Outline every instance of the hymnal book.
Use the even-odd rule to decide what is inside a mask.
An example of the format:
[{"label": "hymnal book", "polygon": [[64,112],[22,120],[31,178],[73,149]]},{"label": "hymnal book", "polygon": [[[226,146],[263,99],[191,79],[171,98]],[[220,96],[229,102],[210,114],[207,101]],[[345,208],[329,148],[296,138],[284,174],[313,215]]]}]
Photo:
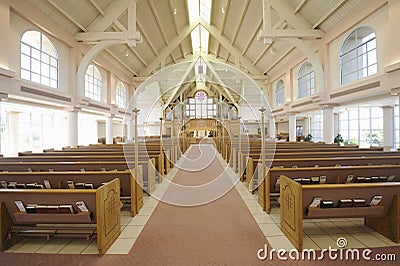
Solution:
[{"label": "hymnal book", "polygon": [[104,168],[101,168],[102,173],[103,172],[106,172],[106,168],[102,167]]},{"label": "hymnal book", "polygon": [[27,213],[36,213],[36,208],[37,204],[27,204],[25,208]]},{"label": "hymnal book", "polygon": [[0,186],[1,184],[2,188],[7,188],[8,185],[6,181],[2,180],[1,182],[0,180]]},{"label": "hymnal book", "polygon": [[339,199],[338,203],[338,207],[341,208],[352,207],[353,203],[352,199]]},{"label": "hymnal book", "polygon": [[383,181],[387,181],[388,177],[387,179],[387,176],[379,176],[379,180],[382,182]]},{"label": "hymnal book", "polygon": [[311,184],[311,179],[309,178],[302,178],[301,181],[302,184]]},{"label": "hymnal book", "polygon": [[85,183],[75,183],[75,188],[78,189],[84,189],[85,187]]},{"label": "hymnal book", "polygon": [[76,206],[78,207],[81,212],[89,212],[89,211],[84,202],[82,201],[78,201],[77,203],[76,201]]},{"label": "hymnal book", "polygon": [[366,206],[366,202],[365,199],[357,198],[352,199],[353,201],[353,207],[364,207]]},{"label": "hymnal book", "polygon": [[84,188],[87,189],[94,189],[94,187],[92,183],[85,183]]},{"label": "hymnal book", "polygon": [[314,165],[315,168],[319,168],[319,165]]},{"label": "hymnal book", "polygon": [[341,165],[340,164],[336,164],[335,167],[341,167]]},{"label": "hymnal book", "polygon": [[47,213],[53,213],[51,214],[59,213],[58,205],[48,205],[47,208]]},{"label": "hymnal book", "polygon": [[73,181],[67,181],[67,184],[70,189],[75,189],[75,186]]},{"label": "hymnal book", "polygon": [[82,168],[81,167],[80,172],[85,172],[85,170],[86,169]]},{"label": "hymnal book", "polygon": [[395,180],[396,176],[397,175],[390,175],[389,177],[388,175],[387,181],[389,182],[393,182]]},{"label": "hymnal book", "polygon": [[345,183],[352,183],[354,178],[354,175],[348,175]]},{"label": "hymnal book", "polygon": [[302,179],[300,178],[295,178],[297,179],[292,179],[296,182],[301,183],[302,181]]},{"label": "hymnal book", "polygon": [[17,183],[13,181],[14,182],[9,182],[8,186],[6,187],[13,189],[15,189],[17,184]]},{"label": "hymnal book", "polygon": [[309,207],[317,207],[319,206],[322,199],[321,197],[314,197],[312,202]]},{"label": "hymnal book", "polygon": [[32,170],[33,169],[29,168],[28,167],[27,172],[32,172]]},{"label": "hymnal book", "polygon": [[49,169],[49,172],[54,172],[54,170],[53,169]]},{"label": "hymnal book", "polygon": [[316,183],[320,183],[320,177],[316,176],[312,177],[311,178],[311,183],[316,184]]},{"label": "hymnal book", "polygon": [[319,178],[320,181],[320,184],[325,184],[327,179],[326,180],[326,176],[322,175],[324,176],[320,176],[320,180]]},{"label": "hymnal book", "polygon": [[73,206],[68,204],[69,205],[59,205],[58,207],[59,213],[68,214],[73,214],[74,212]]},{"label": "hymnal book", "polygon": [[359,176],[357,177],[356,178],[356,182],[359,183],[364,183],[366,181],[364,176]]},{"label": "hymnal book", "polygon": [[293,165],[292,168],[298,168],[298,166],[297,165]]},{"label": "hymnal book", "polygon": [[16,186],[17,189],[26,189],[26,184],[22,183],[17,183]]},{"label": "hymnal book", "polygon": [[320,208],[330,208],[334,207],[334,202],[331,200],[322,200],[320,204]]},{"label": "hymnal book", "polygon": [[37,213],[48,213],[47,205],[36,205],[35,209]]},{"label": "hymnal book", "polygon": [[380,195],[374,195],[369,204],[371,206],[376,206],[380,205],[380,204],[382,200],[382,196]]},{"label": "hymnal book", "polygon": [[372,179],[369,177],[365,177],[365,182],[372,182]]},{"label": "hymnal book", "polygon": [[38,184],[36,183],[28,183],[27,185],[26,183],[26,188],[31,189],[35,189],[35,186]]},{"label": "hymnal book", "polygon": [[35,189],[44,189],[44,186],[41,184],[36,184],[35,187]]},{"label": "hymnal book", "polygon": [[51,186],[49,180],[44,180],[44,185],[46,189],[51,189]]},{"label": "hymnal book", "polygon": [[18,200],[19,201],[15,201],[15,203],[17,207],[20,212],[26,212],[25,206],[24,206],[23,202]]},{"label": "hymnal book", "polygon": [[372,176],[371,179],[372,182],[379,182],[380,180],[378,176]]}]

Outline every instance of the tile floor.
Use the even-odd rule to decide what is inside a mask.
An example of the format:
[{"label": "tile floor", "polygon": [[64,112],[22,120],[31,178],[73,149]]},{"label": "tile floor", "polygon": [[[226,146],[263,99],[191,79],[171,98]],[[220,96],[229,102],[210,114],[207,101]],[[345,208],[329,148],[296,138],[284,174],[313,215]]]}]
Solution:
[{"label": "tile floor", "polygon": [[[396,243],[363,225],[363,218],[357,218],[349,219],[343,218],[337,218],[333,219],[303,220],[304,248],[322,249],[330,247],[337,248],[336,241],[339,237],[345,237],[348,243],[348,248],[382,247],[400,245]],[[273,207],[270,214],[266,214],[258,204],[257,194],[251,194],[242,182],[238,182],[238,178],[231,168],[227,167],[227,171],[238,192],[270,244],[272,248],[289,250],[294,248],[290,241],[286,238],[280,229],[280,212],[278,206]],[[4,252],[26,253],[69,254],[96,254],[98,253],[96,240],[56,238],[49,241],[43,238],[26,238]],[[138,215],[131,217],[129,211],[129,205],[125,205],[121,211],[121,234],[108,251],[107,254],[127,254],[132,247],[143,228],[158,204],[158,200],[152,197],[144,196],[144,206]],[[165,192],[168,187],[169,182],[164,182],[158,185],[155,193],[157,198]],[[167,177],[168,180],[172,180],[178,168],[173,168]],[[224,166],[226,164],[218,153],[217,157]],[[178,161],[178,165],[183,161]]]}]

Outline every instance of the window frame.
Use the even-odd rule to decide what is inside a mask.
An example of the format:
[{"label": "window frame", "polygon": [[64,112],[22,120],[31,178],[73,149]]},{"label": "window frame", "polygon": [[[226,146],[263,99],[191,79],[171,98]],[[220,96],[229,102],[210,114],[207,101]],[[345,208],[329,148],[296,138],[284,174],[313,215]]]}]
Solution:
[{"label": "window frame", "polygon": [[306,62],[304,63],[303,63],[298,72],[298,93],[297,97],[298,99],[302,99],[310,96],[314,94],[315,92],[315,74],[313,66],[310,62]]},{"label": "window frame", "polygon": [[282,106],[285,102],[285,84],[283,80],[281,79],[280,79],[276,82],[275,87],[275,106],[277,107]]},{"label": "window frame", "polygon": [[[102,101],[103,93],[103,77],[101,72],[97,66],[93,64],[90,64],[87,69],[85,73],[85,80],[84,93],[85,97],[87,97],[93,100],[100,102]],[[98,76],[101,77],[101,81],[95,74],[97,72]],[[87,73],[92,69],[93,69],[92,73]]]}]

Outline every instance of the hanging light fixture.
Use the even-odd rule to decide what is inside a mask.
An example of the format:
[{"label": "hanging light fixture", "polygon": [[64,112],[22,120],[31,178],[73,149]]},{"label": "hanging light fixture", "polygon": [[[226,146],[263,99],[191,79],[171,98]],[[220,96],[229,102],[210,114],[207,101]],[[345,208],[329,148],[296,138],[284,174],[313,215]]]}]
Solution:
[{"label": "hanging light fixture", "polygon": [[172,11],[175,16],[177,14],[176,1],[177,0],[173,0],[172,7]]},{"label": "hanging light fixture", "polygon": [[128,48],[126,48],[125,55],[127,58],[129,55],[129,53]]},{"label": "hanging light fixture", "polygon": [[224,14],[225,14],[225,7],[222,7],[221,9],[221,13]]}]

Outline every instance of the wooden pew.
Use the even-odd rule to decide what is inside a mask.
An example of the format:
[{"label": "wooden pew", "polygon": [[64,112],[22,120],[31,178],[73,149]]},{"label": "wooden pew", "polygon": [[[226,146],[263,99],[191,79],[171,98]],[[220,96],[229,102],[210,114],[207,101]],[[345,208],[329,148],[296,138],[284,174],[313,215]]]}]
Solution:
[{"label": "wooden pew", "polygon": [[142,167],[139,165],[139,178],[136,180],[129,170],[104,172],[99,171],[87,172],[0,172],[0,181],[23,183],[27,184],[32,183],[44,184],[44,180],[49,180],[52,188],[64,189],[68,189],[67,181],[71,180],[75,183],[83,182],[84,183],[90,183],[97,187],[101,186],[102,183],[107,182],[115,178],[118,178],[121,189],[120,193],[121,199],[128,199],[131,203],[131,216],[135,216],[143,206],[143,190],[142,188],[143,184],[141,179],[142,175]]},{"label": "wooden pew", "polygon": [[[71,189],[0,189],[1,200],[0,205],[0,232],[1,238],[0,249],[3,251],[17,241],[22,235],[35,233],[45,235],[49,238],[53,236],[62,235],[69,235],[80,234],[84,228],[88,231],[93,230],[97,237],[98,254],[105,254],[120,234],[121,230],[120,221],[119,196],[119,179],[115,179],[96,189],[81,189],[83,190]],[[28,213],[19,211],[14,201],[21,201],[25,204],[32,203],[37,203],[43,205],[49,205],[72,204],[77,212],[76,201],[83,201],[90,212],[83,212],[71,214],[53,213]],[[53,224],[49,228],[35,226],[39,224]],[[72,228],[76,224],[86,225],[87,228],[82,227]],[[54,226],[54,224],[59,224],[59,226]]]},{"label": "wooden pew", "polygon": [[[303,219],[341,218],[364,217],[367,222],[370,217],[380,217],[378,218],[372,218],[375,222],[378,219],[391,221],[392,225],[386,229],[387,233],[385,235],[394,241],[399,243],[399,200],[400,182],[363,183],[341,184],[302,185],[283,175],[282,174],[280,187],[281,201],[280,210],[281,216],[281,230],[299,251],[303,249]],[[339,199],[345,199],[364,198],[368,203],[374,195],[383,195],[381,206],[334,208],[329,208],[309,207],[314,197],[318,196],[324,199],[337,203]],[[379,228],[379,225],[366,222],[366,225],[373,229]]]},{"label": "wooden pew", "polygon": [[[266,160],[266,172],[270,168],[276,167],[287,168],[322,167],[346,166],[379,165],[400,165],[400,154],[397,156],[382,156],[360,157],[344,157],[322,158],[304,158],[282,159]],[[248,188],[252,191],[257,188],[258,182],[258,177],[261,176],[261,159],[248,158],[248,161],[246,169],[246,176],[245,180]]]},{"label": "wooden pew", "polygon": [[327,183],[334,184],[340,184],[345,183],[348,175],[362,176],[366,177],[377,176],[384,176],[395,175],[396,177],[395,181],[400,181],[398,174],[400,170],[400,165],[374,165],[372,166],[352,166],[342,167],[296,168],[272,168],[268,171],[265,179],[260,184],[258,188],[258,200],[260,204],[267,213],[270,213],[271,206],[270,199],[271,196],[279,196],[279,188],[275,186],[279,177],[282,175],[293,179],[301,177],[304,178],[309,178],[317,176],[326,176]]}]

